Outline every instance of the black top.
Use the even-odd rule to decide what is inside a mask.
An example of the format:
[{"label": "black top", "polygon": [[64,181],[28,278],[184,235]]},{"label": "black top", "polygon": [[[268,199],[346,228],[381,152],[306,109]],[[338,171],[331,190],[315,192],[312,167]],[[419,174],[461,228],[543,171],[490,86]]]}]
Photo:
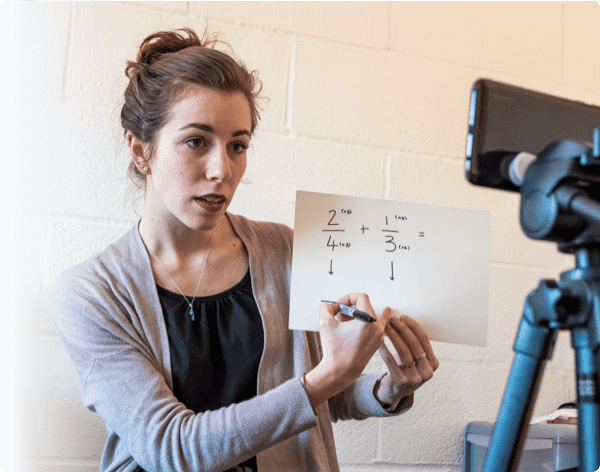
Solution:
[{"label": "black top", "polygon": [[[252,292],[250,270],[243,279],[233,287],[219,294],[205,297],[198,297],[193,301],[194,321],[190,315],[190,307],[183,296],[157,286],[158,293],[165,320],[170,349],[174,396],[188,408],[196,413],[217,409],[252,398],[257,395],[257,376],[264,345],[264,333],[261,316]],[[256,471],[256,459],[252,459],[242,464]],[[192,301],[193,296],[187,299]]]}]

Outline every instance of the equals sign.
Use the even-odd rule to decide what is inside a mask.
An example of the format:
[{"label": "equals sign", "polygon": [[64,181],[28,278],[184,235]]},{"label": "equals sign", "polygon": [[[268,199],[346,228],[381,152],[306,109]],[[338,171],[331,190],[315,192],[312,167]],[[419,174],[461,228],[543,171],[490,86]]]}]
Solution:
[{"label": "equals sign", "polygon": [[419,232],[419,237],[424,237],[424,232]]}]

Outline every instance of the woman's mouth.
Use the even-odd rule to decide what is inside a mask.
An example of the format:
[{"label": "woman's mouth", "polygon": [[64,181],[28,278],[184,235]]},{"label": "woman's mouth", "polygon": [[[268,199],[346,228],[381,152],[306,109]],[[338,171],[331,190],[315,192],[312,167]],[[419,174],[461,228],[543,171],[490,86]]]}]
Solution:
[{"label": "woman's mouth", "polygon": [[221,195],[213,194],[205,195],[201,197],[196,197],[195,200],[203,209],[210,211],[219,211],[223,206],[227,200],[225,196]]}]

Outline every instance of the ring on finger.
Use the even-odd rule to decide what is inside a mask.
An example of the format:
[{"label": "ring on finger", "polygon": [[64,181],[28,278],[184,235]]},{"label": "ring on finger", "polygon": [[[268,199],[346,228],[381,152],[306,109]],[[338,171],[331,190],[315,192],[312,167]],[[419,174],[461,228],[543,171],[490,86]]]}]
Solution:
[{"label": "ring on finger", "polygon": [[415,361],[418,360],[425,359],[427,357],[425,352],[424,351],[421,355],[414,357]]}]

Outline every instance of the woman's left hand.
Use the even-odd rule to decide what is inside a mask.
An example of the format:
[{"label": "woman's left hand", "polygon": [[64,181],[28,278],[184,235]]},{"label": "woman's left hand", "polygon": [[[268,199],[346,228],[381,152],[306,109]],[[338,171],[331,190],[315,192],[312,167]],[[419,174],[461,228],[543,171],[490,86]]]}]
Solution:
[{"label": "woman's left hand", "polygon": [[381,380],[375,391],[376,397],[382,404],[389,405],[389,409],[393,410],[401,400],[411,394],[427,381],[431,379],[439,366],[439,362],[434,353],[427,335],[421,326],[414,320],[406,315],[402,315],[399,317],[391,316],[385,328],[385,332],[396,350],[396,355],[392,354],[385,344],[380,348],[379,352],[387,366],[389,371]]}]

